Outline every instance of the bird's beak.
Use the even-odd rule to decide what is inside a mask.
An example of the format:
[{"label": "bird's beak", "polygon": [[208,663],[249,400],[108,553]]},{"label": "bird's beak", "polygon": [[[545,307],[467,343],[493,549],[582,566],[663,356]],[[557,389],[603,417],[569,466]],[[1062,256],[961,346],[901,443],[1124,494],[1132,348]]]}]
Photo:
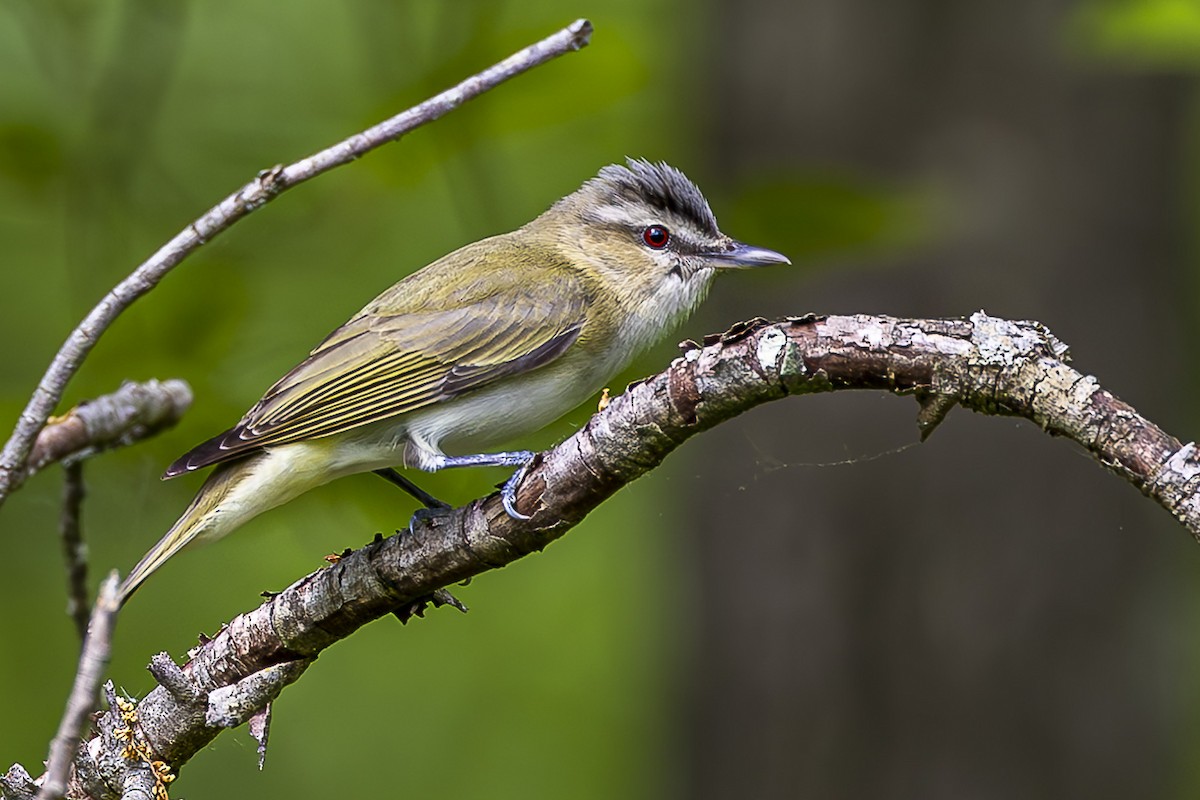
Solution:
[{"label": "bird's beak", "polygon": [[748,268],[766,266],[777,264],[791,264],[790,259],[778,252],[769,249],[757,247],[730,240],[724,249],[708,254],[707,259],[714,268]]}]

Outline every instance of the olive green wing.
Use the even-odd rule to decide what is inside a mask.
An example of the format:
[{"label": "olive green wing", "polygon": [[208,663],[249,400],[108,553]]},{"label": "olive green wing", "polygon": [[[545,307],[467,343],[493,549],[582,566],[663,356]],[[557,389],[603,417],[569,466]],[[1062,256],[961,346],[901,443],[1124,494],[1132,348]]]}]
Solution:
[{"label": "olive green wing", "polygon": [[[235,427],[189,451],[168,468],[164,478],[239,457],[259,448],[333,435],[447,400],[502,378],[534,370],[557,359],[578,339],[584,320],[586,293],[572,279],[558,280],[552,302],[536,285],[518,293],[503,284],[479,289],[462,306],[442,311],[390,313],[376,301],[319,345],[307,359],[278,381]],[[511,275],[495,281],[512,281]]]}]

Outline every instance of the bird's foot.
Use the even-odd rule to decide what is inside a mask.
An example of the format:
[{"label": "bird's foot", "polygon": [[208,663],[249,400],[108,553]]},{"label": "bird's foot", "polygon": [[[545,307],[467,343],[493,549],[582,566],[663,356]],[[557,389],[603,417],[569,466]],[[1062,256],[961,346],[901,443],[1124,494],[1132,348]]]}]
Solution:
[{"label": "bird's foot", "polygon": [[448,517],[452,509],[449,505],[443,504],[442,506],[436,507],[425,507],[417,509],[413,514],[410,520],[409,528],[410,534],[415,525],[422,525],[431,522],[436,519]]},{"label": "bird's foot", "polygon": [[501,488],[501,497],[504,509],[511,518],[519,520],[527,520],[532,518],[517,511],[516,506],[517,491],[527,471],[538,454],[530,451],[513,451],[488,454],[477,454],[461,456],[452,456],[438,455],[431,463],[430,469],[437,470],[455,467],[480,466],[515,466],[520,467]]},{"label": "bird's foot", "polygon": [[529,520],[531,516],[523,514],[516,509],[516,499],[518,489],[534,459],[536,455],[531,455],[505,483],[501,490],[501,498],[504,509],[511,518],[519,520]]}]

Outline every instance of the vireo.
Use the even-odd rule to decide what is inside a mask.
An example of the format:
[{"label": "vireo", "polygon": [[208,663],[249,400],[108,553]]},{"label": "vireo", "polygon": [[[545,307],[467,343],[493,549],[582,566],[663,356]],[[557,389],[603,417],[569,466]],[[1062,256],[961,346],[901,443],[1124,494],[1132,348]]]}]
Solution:
[{"label": "vireo", "polygon": [[520,466],[501,491],[504,507],[512,517],[525,518],[515,507],[516,491],[532,452],[449,455],[442,451],[473,453],[540,428],[584,402],[641,352],[697,307],[718,270],[791,262],[778,252],[742,244],[721,233],[705,196],[681,172],[666,164],[629,159],[626,165],[610,165],[520,229],[472,243],[426,266],[389,288],[314,348],[308,357],[274,384],[234,427],[190,450],[167,469],[165,478],[217,465],[186,511],[125,579],[120,592],[124,602],[158,566],[187,545],[223,537],[257,515],[338,477],[369,471],[379,472],[430,506],[443,506],[394,470],[396,465],[431,471],[460,466]]}]

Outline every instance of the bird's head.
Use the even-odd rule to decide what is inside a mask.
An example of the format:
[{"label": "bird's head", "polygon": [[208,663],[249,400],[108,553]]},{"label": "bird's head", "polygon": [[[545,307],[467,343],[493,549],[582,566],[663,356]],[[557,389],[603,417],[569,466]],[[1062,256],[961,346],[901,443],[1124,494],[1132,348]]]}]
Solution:
[{"label": "bird's head", "polygon": [[671,165],[630,158],[625,165],[608,165],[576,191],[561,200],[530,226],[548,223],[565,246],[609,276],[638,283],[702,282],[706,285],[717,270],[791,263],[779,252],[738,242],[721,231],[706,198],[692,181]]}]

